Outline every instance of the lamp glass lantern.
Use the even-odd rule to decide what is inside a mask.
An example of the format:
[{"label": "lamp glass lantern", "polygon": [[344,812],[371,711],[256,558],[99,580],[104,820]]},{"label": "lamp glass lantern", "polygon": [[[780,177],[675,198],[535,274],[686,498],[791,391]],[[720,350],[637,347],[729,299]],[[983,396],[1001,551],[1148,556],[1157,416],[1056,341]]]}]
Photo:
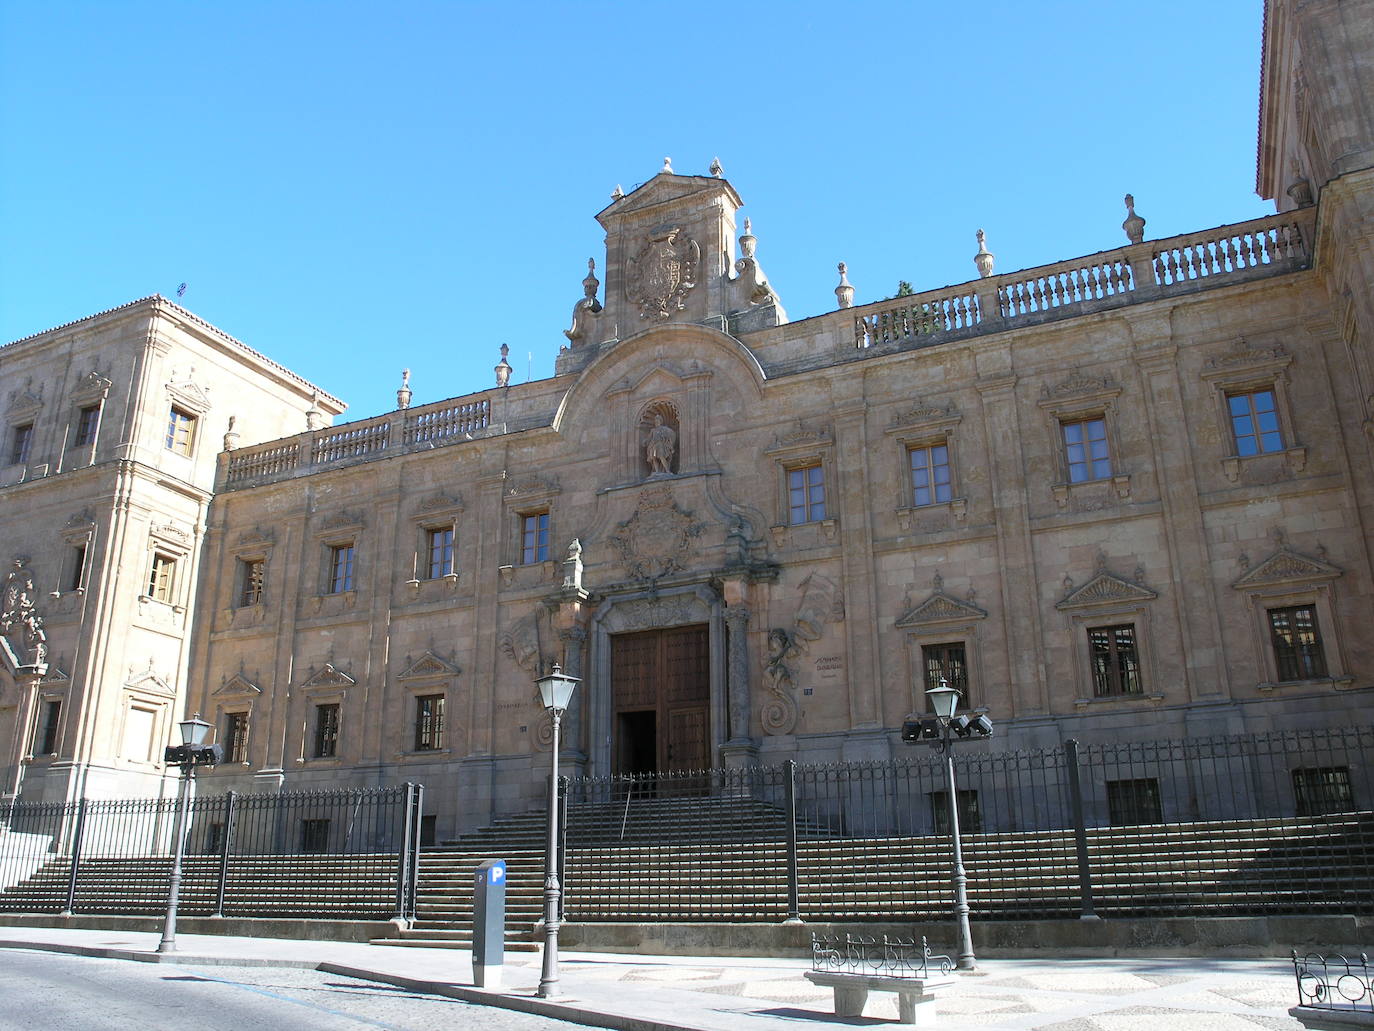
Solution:
[{"label": "lamp glass lantern", "polygon": [[183,745],[198,747],[204,744],[213,726],[201,718],[200,714],[196,713],[193,717],[178,722]]},{"label": "lamp glass lantern", "polygon": [[925,693],[932,710],[940,720],[947,722],[952,719],[962,693],[950,685],[945,677],[941,676],[936,686],[927,689]]},{"label": "lamp glass lantern", "polygon": [[550,673],[540,678],[536,681],[540,694],[542,703],[547,710],[562,713],[568,708],[575,688],[580,681],[578,678],[563,674],[559,665],[555,663]]}]

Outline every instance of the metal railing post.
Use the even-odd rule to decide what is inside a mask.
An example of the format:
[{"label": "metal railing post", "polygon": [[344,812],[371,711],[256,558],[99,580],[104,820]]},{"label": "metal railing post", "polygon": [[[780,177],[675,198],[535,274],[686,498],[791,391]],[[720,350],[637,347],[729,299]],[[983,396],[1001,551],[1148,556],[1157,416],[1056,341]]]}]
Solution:
[{"label": "metal railing post", "polygon": [[69,874],[66,903],[61,915],[66,916],[73,916],[79,862],[84,833],[87,800],[83,797],[79,800],[76,825],[73,836],[71,848],[71,866]]},{"label": "metal railing post", "polygon": [[559,921],[565,918],[568,893],[566,876],[568,820],[568,798],[569,778],[563,775],[559,780],[559,804],[558,809],[559,831],[558,878],[562,889],[559,899]]},{"label": "metal railing post", "polygon": [[396,911],[393,919],[403,926],[406,922],[405,908],[409,878],[413,807],[412,799],[415,785],[408,782],[404,786],[405,792],[402,808],[402,821],[396,878]]},{"label": "metal railing post", "polygon": [[223,918],[229,858],[235,818],[238,793],[231,790],[227,793],[218,876],[216,904],[213,916]]},{"label": "metal railing post", "polygon": [[1064,741],[1064,753],[1075,839],[1081,907],[1080,920],[1100,920],[1094,909],[1092,886],[1080,776],[1078,742],[1071,738]]},{"label": "metal railing post", "polygon": [[416,916],[417,905],[421,842],[423,831],[423,802],[424,788],[423,784],[416,784],[413,797],[413,826],[411,864],[408,891],[407,920],[413,921]]},{"label": "metal railing post", "polygon": [[786,859],[787,893],[787,912],[786,923],[802,923],[799,912],[799,883],[797,817],[795,776],[797,763],[789,758],[784,764],[785,809],[787,854]]}]

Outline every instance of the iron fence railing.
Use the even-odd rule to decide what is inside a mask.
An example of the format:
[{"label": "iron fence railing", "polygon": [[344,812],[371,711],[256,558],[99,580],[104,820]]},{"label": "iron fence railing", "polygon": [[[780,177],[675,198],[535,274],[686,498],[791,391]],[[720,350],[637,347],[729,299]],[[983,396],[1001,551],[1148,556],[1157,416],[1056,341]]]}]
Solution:
[{"label": "iron fence railing", "polygon": [[[1374,727],[1357,727],[1204,737],[1159,742],[1090,744],[998,753],[979,742],[955,743],[956,794],[972,910],[980,919],[1302,912],[1374,913]],[[564,861],[565,909],[569,920],[918,919],[944,915],[951,905],[948,806],[942,757],[919,747],[893,761],[778,765],[654,775],[571,779],[567,785]]]},{"label": "iron fence railing", "polygon": [[[179,910],[184,915],[253,916],[360,919],[412,918],[416,901],[422,787],[410,784],[378,789],[194,797],[190,802]],[[156,914],[166,906],[174,847],[176,798],[16,804],[0,815],[8,817],[0,827],[0,911]]]}]

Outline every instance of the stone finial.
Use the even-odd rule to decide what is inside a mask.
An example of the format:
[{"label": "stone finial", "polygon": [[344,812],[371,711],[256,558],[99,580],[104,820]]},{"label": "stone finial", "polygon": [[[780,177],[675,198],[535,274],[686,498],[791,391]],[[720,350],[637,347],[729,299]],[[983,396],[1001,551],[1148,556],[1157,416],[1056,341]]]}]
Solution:
[{"label": "stone finial", "polygon": [[402,375],[402,385],[397,391],[397,408],[401,410],[407,409],[410,405],[412,396],[412,392],[409,387],[410,369],[404,369]]},{"label": "stone finial", "polygon": [[306,417],[307,431],[314,431],[320,429],[322,425],[322,418],[323,414],[318,407],[319,403],[319,395],[317,391],[312,396],[312,400],[311,407],[305,413]]},{"label": "stone finial", "polygon": [[976,238],[978,245],[978,251],[973,259],[975,265],[981,278],[989,278],[993,273],[995,256],[986,249],[986,235],[984,230],[980,228],[976,233]]},{"label": "stone finial", "polygon": [[1135,203],[1133,195],[1129,193],[1124,198],[1127,211],[1127,216],[1122,225],[1130,243],[1137,244],[1143,242],[1143,237],[1146,220],[1135,212]]},{"label": "stone finial", "polygon": [[714,177],[719,178],[723,178],[723,167],[718,157],[713,159],[709,168],[709,173]]},{"label": "stone finial", "polygon": [[223,444],[222,449],[225,451],[231,451],[237,448],[240,437],[239,433],[235,430],[236,416],[231,415],[228,420],[226,431],[223,436]]},{"label": "stone finial", "polygon": [[611,201],[617,201],[625,196],[622,186],[620,184],[616,184],[611,194]]},{"label": "stone finial", "polygon": [[587,263],[588,265],[588,272],[582,283],[584,287],[584,296],[589,299],[595,298],[600,283],[595,274],[595,262],[594,258],[589,258]]},{"label": "stone finial", "polygon": [[854,288],[847,279],[847,266],[845,262],[839,262],[837,268],[840,275],[840,281],[834,291],[837,297],[839,308],[850,308],[853,302]]},{"label": "stone finial", "polygon": [[739,238],[739,243],[742,256],[749,259],[754,258],[757,244],[757,239],[752,233],[751,220],[746,217],[744,224],[744,233]]},{"label": "stone finial", "polygon": [[663,166],[660,173],[675,174],[671,165],[671,158],[666,156],[665,157]]},{"label": "stone finial", "polygon": [[512,370],[508,361],[509,347],[504,342],[500,347],[500,360],[494,368],[497,388],[504,388],[508,385]]}]

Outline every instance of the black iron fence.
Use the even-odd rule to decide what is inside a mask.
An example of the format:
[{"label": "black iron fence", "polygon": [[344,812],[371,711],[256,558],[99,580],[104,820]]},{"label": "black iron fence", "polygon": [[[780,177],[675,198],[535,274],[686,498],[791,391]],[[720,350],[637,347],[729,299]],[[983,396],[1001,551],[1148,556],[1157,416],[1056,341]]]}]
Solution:
[{"label": "black iron fence", "polygon": [[[956,795],[972,911],[981,918],[1340,912],[1374,914],[1374,727],[1204,737],[1147,743],[1077,744],[1023,752],[993,752],[980,742],[955,742]],[[943,757],[918,744],[908,757],[892,761],[761,766],[683,774],[574,779],[568,782],[564,861],[565,911],[569,920],[676,919],[924,919],[946,914],[951,903],[948,800]]]},{"label": "black iron fence", "polygon": [[1311,953],[1300,956],[1293,950],[1291,954],[1297,986],[1299,1006],[1351,1014],[1351,1024],[1341,1026],[1355,1026],[1356,1015],[1374,1016],[1374,971],[1370,968],[1367,956],[1362,952],[1357,958],[1338,955],[1325,956]]},{"label": "black iron fence", "polygon": [[[422,787],[408,783],[392,788],[196,797],[189,804],[180,912],[189,915],[362,919],[410,918],[415,913]],[[8,818],[0,827],[0,911],[156,914],[167,905],[177,802],[176,798],[18,804],[0,813]]]}]

